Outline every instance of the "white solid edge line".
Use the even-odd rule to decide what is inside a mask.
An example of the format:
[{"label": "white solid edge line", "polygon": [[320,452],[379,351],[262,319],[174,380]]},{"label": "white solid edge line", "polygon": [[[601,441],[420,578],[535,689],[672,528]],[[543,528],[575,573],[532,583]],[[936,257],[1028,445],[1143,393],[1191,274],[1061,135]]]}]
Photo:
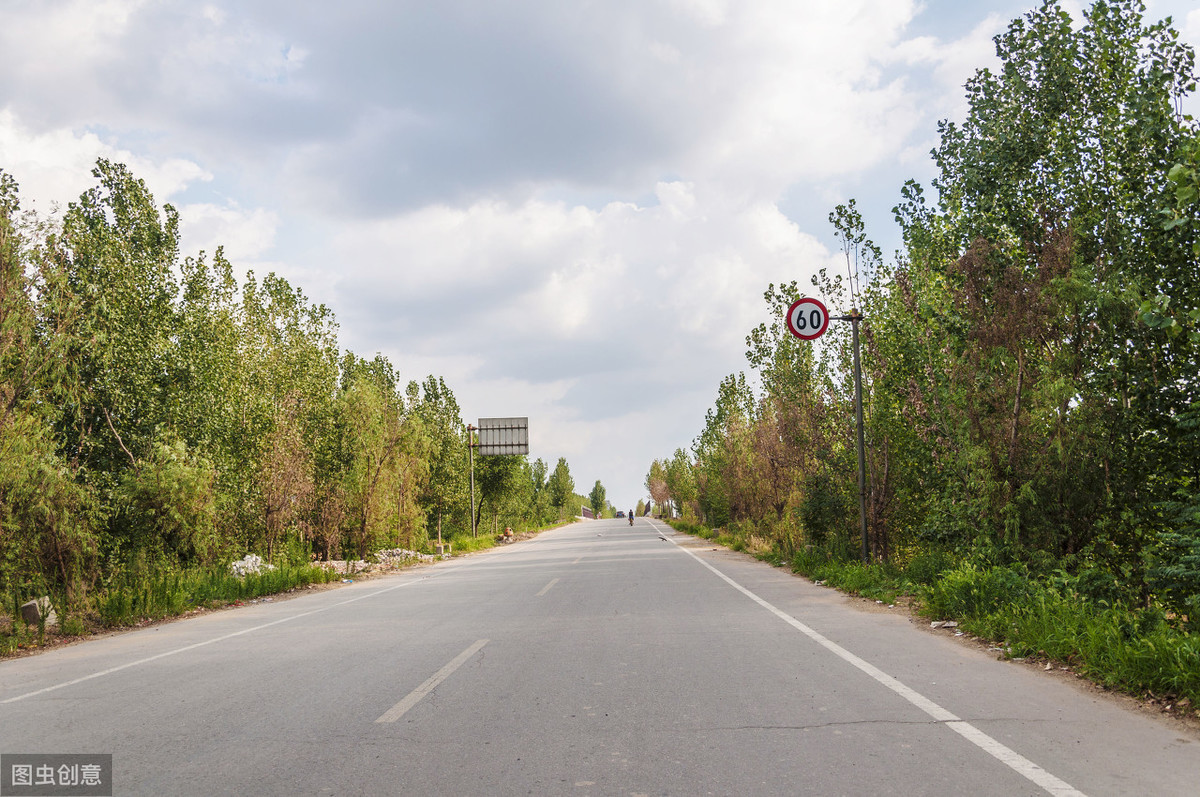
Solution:
[{"label": "white solid edge line", "polygon": [[64,682],[2,700],[0,704],[8,704],[77,684],[160,659],[195,649],[280,624],[312,615],[382,594],[429,579],[433,575],[427,575],[420,578],[323,607],[283,618],[168,651],[140,659]]},{"label": "white solid edge line", "polygon": [[552,580],[536,594],[536,597],[541,597],[545,595],[560,579],[556,577]]},{"label": "white solid edge line", "polygon": [[796,629],[832,653],[863,672],[907,701],[1026,778],[1056,797],[1087,797],[1083,793],[934,702],[821,634],[763,599],[668,537],[670,542],[734,588]]},{"label": "white solid edge line", "polygon": [[458,655],[376,720],[375,723],[392,723],[399,719],[409,710],[445,680],[488,643],[489,639],[480,639]]}]

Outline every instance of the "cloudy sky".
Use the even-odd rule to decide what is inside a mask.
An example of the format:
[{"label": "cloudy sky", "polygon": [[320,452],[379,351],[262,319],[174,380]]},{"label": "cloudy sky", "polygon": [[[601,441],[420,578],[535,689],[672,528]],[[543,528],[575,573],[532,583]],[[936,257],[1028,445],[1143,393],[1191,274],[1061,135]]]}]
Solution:
[{"label": "cloudy sky", "polygon": [[[0,0],[0,166],[19,181],[25,206],[47,211],[85,191],[97,156],[124,161],[182,215],[185,255],[222,245],[239,270],[276,271],[337,313],[343,349],[388,356],[407,379],[445,375],[467,417],[529,415],[534,457],[567,458],[582,493],[598,478],[621,507],[637,502],[649,461],[692,443],[722,376],[745,368],[744,335],[766,316],[761,294],[769,283],[807,278],[835,260],[827,213],[854,196],[886,253],[898,243],[890,209],[905,178],[929,180],[937,120],[964,115],[962,82],[995,59],[991,38],[1034,0],[424,0],[309,2],[294,0]],[[1192,0],[1149,0],[1150,17],[1172,15],[1187,40],[1200,45],[1200,13]]]}]

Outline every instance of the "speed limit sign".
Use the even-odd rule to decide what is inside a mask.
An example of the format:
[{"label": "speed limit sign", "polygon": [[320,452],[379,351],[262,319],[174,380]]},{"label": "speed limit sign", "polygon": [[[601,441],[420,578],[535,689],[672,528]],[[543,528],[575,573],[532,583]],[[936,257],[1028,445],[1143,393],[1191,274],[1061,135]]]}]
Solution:
[{"label": "speed limit sign", "polygon": [[786,318],[788,330],[795,336],[804,340],[813,340],[825,333],[829,323],[829,314],[824,304],[815,298],[800,298],[789,307]]}]

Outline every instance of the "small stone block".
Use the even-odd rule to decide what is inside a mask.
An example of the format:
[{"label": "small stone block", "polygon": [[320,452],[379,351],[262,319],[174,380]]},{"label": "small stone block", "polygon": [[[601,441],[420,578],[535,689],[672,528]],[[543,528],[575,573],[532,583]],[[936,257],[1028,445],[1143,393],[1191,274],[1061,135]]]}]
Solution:
[{"label": "small stone block", "polygon": [[47,626],[56,624],[57,618],[48,596],[44,596],[40,598],[31,600],[21,606],[20,610],[22,618],[27,625],[36,626],[44,615]]}]

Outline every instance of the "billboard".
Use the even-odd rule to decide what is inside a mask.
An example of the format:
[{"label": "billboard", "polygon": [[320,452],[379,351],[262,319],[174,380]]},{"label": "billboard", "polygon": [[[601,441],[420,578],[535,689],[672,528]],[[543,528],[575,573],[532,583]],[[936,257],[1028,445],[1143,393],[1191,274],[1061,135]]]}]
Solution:
[{"label": "billboard", "polygon": [[478,452],[484,456],[529,454],[528,417],[509,417],[507,418],[480,418],[478,428]]}]

